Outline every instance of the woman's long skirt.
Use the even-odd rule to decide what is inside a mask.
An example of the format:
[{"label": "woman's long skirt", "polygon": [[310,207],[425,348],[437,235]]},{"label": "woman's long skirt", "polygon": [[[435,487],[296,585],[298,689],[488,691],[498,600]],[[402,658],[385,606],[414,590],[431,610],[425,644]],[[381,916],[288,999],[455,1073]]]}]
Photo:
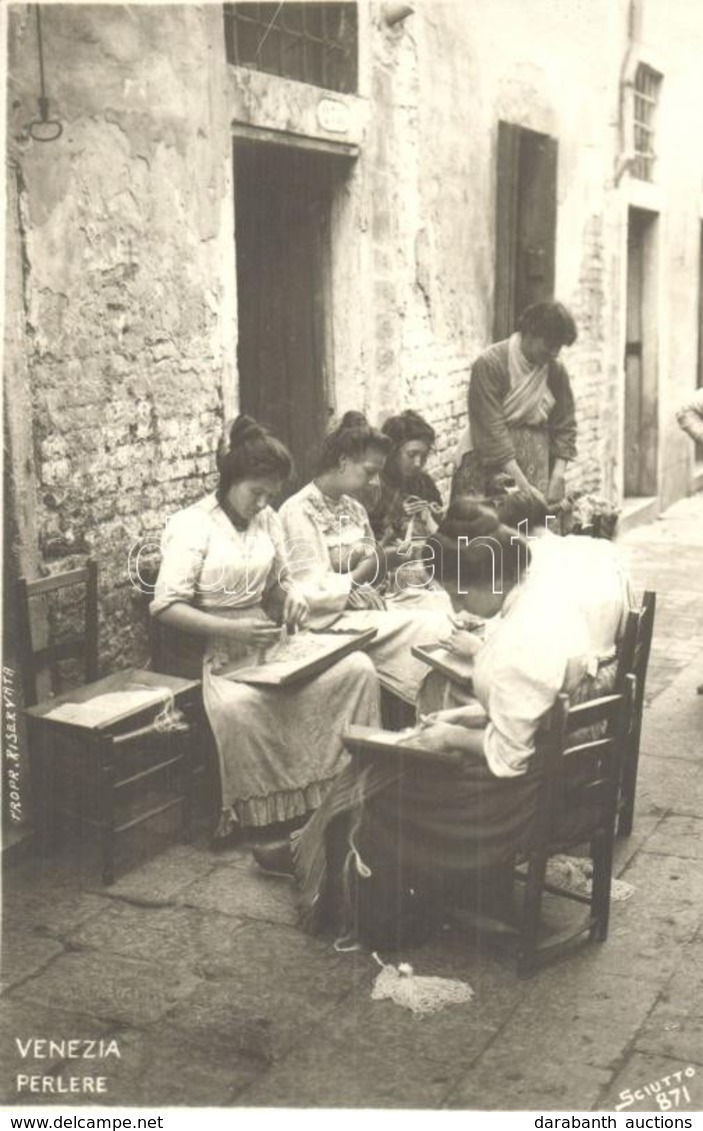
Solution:
[{"label": "woman's long skirt", "polygon": [[367,651],[377,671],[381,684],[406,703],[415,706],[421,685],[428,672],[427,664],[412,655],[413,646],[432,644],[451,635],[452,625],[450,618],[451,604],[444,591],[438,608],[429,608],[391,599],[386,610],[369,610],[345,611],[334,625],[335,629],[351,628],[358,631],[368,628],[376,628],[377,634]]},{"label": "woman's long skirt", "polygon": [[[223,810],[246,826],[262,826],[299,817],[319,806],[331,784],[350,759],[342,745],[341,733],[346,724],[380,725],[379,686],[373,663],[363,651],[350,654],[317,676],[282,688],[269,688],[238,683],[212,673],[223,657],[223,642],[213,642],[206,652],[203,667],[203,693],[205,708],[217,743],[221,780]],[[265,618],[261,609],[247,609],[230,615]],[[235,650],[229,645],[226,652],[231,659]]]},{"label": "woman's long skirt", "polygon": [[401,914],[401,905],[419,892],[434,892],[453,882],[510,863],[516,850],[528,841],[535,817],[537,778],[532,772],[516,778],[495,778],[482,758],[468,759],[458,769],[406,763],[386,757],[367,763],[364,769],[350,767],[339,778],[316,814],[293,839],[296,874],[300,889],[300,914],[303,927],[314,934],[327,925],[335,925],[339,931],[381,944],[378,933],[384,907]]}]

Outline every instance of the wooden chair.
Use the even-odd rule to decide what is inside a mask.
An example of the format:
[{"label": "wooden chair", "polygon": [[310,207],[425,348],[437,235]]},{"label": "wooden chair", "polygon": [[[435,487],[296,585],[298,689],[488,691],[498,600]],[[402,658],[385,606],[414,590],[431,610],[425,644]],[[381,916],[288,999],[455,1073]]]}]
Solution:
[{"label": "wooden chair", "polygon": [[[586,932],[596,941],[604,941],[608,931],[614,833],[622,770],[632,724],[635,687],[634,675],[625,676],[623,691],[571,707],[567,695],[559,695],[536,753],[540,778],[534,831],[524,854],[527,862],[523,911],[519,929],[517,967],[519,977],[532,973],[543,958],[563,950],[574,938]],[[592,891],[589,896],[553,887],[545,881],[548,858],[589,842],[593,873]],[[588,905],[588,914],[570,928],[543,940],[538,939],[542,897],[545,890]]]},{"label": "wooden chair", "polygon": [[[98,568],[96,560],[88,559],[85,567],[33,581],[20,577],[17,582],[17,620],[19,660],[21,665],[25,707],[33,706],[39,699],[39,678],[44,670],[49,673],[52,695],[60,694],[63,678],[59,664],[72,659],[81,660],[85,682],[90,683],[98,678]],[[72,589],[78,586],[84,587],[83,631],[78,634],[65,635],[60,641],[39,646],[34,643],[38,635],[31,609],[30,600]],[[42,634],[49,638],[51,634],[50,613],[45,607]]]},{"label": "wooden chair", "polygon": [[617,831],[617,836],[627,836],[632,832],[638,769],[647,670],[651,648],[656,607],[656,592],[645,590],[640,608],[630,612],[620,646],[616,690],[622,690],[628,674],[634,676],[636,683],[634,697],[633,722],[623,763]]},{"label": "wooden chair", "polygon": [[[17,583],[18,617],[34,803],[40,844],[46,848],[58,816],[99,830],[103,880],[107,885],[114,880],[117,836],[142,825],[171,809],[179,808],[182,836],[189,836],[190,816],[192,738],[188,725],[163,730],[156,718],[166,700],[186,716],[193,712],[199,696],[200,682],[130,668],[98,680],[98,566],[90,559],[85,567],[31,582],[22,577]],[[58,618],[50,599],[79,587],[83,590],[83,633],[72,632],[76,614],[73,605]],[[79,659],[86,684],[60,694],[64,679],[61,663]],[[38,702],[41,673],[49,672],[52,696]],[[50,643],[59,622],[70,622],[71,632]],[[124,693],[143,691],[140,703],[125,707]],[[114,694],[106,709],[96,716],[95,707],[101,696]]]}]

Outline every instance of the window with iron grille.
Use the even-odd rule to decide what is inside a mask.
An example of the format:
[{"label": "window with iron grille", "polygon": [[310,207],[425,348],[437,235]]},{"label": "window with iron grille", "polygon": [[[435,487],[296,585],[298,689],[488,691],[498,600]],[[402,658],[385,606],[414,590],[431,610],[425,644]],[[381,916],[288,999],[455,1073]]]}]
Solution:
[{"label": "window with iron grille", "polygon": [[661,82],[661,76],[651,68],[644,64],[639,64],[635,76],[633,111],[634,148],[635,156],[632,167],[633,175],[643,180],[651,181],[653,177],[653,168],[656,157],[655,148],[655,131],[657,107]]},{"label": "window with iron grille", "polygon": [[293,2],[286,0],[281,3],[233,3],[224,5],[227,58],[230,63],[308,83],[343,93],[355,93],[357,88],[357,3],[341,3]]}]

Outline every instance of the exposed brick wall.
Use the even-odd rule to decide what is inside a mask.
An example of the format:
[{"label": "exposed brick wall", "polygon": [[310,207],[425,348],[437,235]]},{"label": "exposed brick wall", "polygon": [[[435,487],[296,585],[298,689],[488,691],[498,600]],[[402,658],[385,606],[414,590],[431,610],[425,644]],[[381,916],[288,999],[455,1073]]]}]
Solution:
[{"label": "exposed brick wall", "polygon": [[611,387],[606,369],[607,348],[605,320],[606,302],[606,272],[603,216],[597,214],[589,217],[584,226],[581,242],[581,263],[576,291],[567,300],[578,326],[578,338],[575,344],[563,353],[570,374],[577,407],[578,459],[567,472],[570,486],[596,492],[607,488],[606,475],[611,463],[612,431],[617,422],[615,389]]},{"label": "exposed brick wall", "polygon": [[207,49],[198,9],[94,8],[78,5],[47,9],[43,19],[44,48],[53,109],[65,126],[61,139],[41,146],[22,136],[22,126],[33,114],[34,25],[18,5],[11,11],[11,144],[22,175],[20,211],[25,270],[24,346],[32,397],[34,449],[37,480],[37,536],[41,567],[52,571],[70,567],[89,553],[99,559],[101,574],[101,657],[106,668],[145,659],[145,640],[127,570],[128,548],[141,536],[158,533],[169,514],[202,493],[212,477],[214,449],[221,430],[223,365],[219,340],[222,270],[217,249],[223,188],[213,160],[201,161],[211,145],[207,85],[201,64]]}]

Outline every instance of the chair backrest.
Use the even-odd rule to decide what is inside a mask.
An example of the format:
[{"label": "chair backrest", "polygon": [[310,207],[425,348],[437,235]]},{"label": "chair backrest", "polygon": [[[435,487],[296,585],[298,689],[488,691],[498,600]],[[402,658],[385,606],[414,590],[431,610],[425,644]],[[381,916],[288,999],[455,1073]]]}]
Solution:
[{"label": "chair backrest", "polygon": [[636,721],[640,723],[643,709],[647,670],[651,648],[656,607],[656,595],[654,591],[648,590],[644,592],[641,606],[628,614],[625,631],[619,646],[618,662],[616,682],[616,690],[622,691],[627,675],[632,674],[636,680],[634,712]]},{"label": "chair backrest", "polygon": [[614,825],[623,761],[633,717],[635,678],[631,673],[625,677],[622,690],[572,707],[566,694],[559,695],[550,715],[547,727],[541,736],[538,753],[541,775],[533,840],[534,844],[558,846],[578,843]]},{"label": "chair backrest", "polygon": [[[98,679],[98,564],[92,559],[88,559],[83,567],[31,581],[24,577],[17,579],[17,606],[18,644],[23,682],[25,706],[32,706],[39,700],[38,677],[42,671],[49,671],[52,692],[57,695],[61,690],[62,675],[59,666],[63,660],[81,659],[85,683]],[[62,623],[58,641],[50,642],[55,630],[56,610],[53,615],[49,604],[53,596],[78,586],[84,587],[83,614],[81,632],[75,632],[73,622],[66,632]]]}]

